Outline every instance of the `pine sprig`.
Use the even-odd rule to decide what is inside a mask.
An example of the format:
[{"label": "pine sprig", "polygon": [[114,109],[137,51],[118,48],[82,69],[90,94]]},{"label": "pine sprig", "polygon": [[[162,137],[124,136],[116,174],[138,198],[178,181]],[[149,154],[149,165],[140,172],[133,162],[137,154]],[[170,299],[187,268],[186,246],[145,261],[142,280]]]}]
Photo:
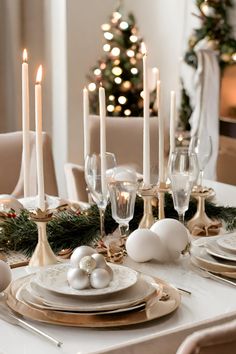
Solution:
[{"label": "pine sprig", "polygon": [[[63,249],[69,248],[73,249],[81,245],[93,245],[99,239],[100,231],[99,211],[96,205],[92,205],[87,211],[79,212],[74,212],[70,210],[66,211],[61,211],[56,214],[52,220],[47,223],[47,231],[49,243],[56,254]],[[15,217],[10,217],[0,222],[0,248],[19,251],[29,256],[33,253],[37,243],[38,237],[36,224],[29,219],[29,211],[23,210],[20,214]],[[218,206],[211,202],[206,201],[206,212],[209,218],[218,220],[224,223],[227,230],[232,230],[236,228],[236,208],[232,207],[228,207]],[[130,223],[130,231],[136,230],[143,215],[143,199],[137,196],[136,200],[134,216]],[[105,229],[106,235],[114,232],[118,225],[112,217],[110,203],[105,211]],[[172,198],[170,194],[165,194],[165,217],[172,218],[178,219],[178,215],[173,206]],[[186,220],[191,219],[196,212],[197,208],[197,203],[195,199],[190,200],[189,208],[186,214]],[[153,206],[153,214],[156,219],[158,218],[158,208]]]}]

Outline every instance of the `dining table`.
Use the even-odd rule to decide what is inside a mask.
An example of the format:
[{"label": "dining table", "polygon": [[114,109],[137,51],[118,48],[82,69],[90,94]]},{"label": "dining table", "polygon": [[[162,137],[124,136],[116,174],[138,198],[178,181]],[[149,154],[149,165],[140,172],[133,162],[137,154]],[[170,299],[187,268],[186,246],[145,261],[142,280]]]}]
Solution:
[{"label": "dining table", "polygon": [[[124,260],[124,265],[148,275],[162,279],[177,288],[186,290],[192,294],[181,290],[181,303],[175,311],[167,315],[148,322],[133,325],[108,328],[95,328],[69,327],[58,325],[47,324],[26,319],[31,324],[64,343],[60,348],[41,337],[29,332],[19,326],[15,326],[0,319],[0,354],[63,354],[115,353],[130,354],[139,354],[143,353],[154,354],[168,354],[175,353],[177,349],[186,336],[199,329],[228,321],[236,317],[236,286],[229,284],[204,276],[191,262],[189,255],[183,255],[178,260],[168,263],[160,263],[154,260],[143,263],[136,263],[128,257]],[[205,185],[214,189],[215,193],[215,202],[220,205],[236,207],[236,186],[227,185],[222,183],[205,180]],[[20,267],[12,270],[12,274],[14,279],[28,274],[28,267]]]}]

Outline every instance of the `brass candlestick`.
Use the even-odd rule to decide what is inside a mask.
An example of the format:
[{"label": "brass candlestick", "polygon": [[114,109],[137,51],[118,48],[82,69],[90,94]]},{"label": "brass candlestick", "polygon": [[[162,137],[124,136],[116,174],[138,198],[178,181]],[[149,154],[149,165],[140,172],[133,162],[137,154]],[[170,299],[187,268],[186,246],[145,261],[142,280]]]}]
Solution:
[{"label": "brass candlestick", "polygon": [[157,186],[156,188],[156,192],[158,196],[158,219],[160,220],[165,218],[165,213],[164,209],[165,203],[165,193],[169,191],[169,187],[165,182],[160,182]]},{"label": "brass candlestick", "polygon": [[196,198],[198,201],[197,210],[195,214],[192,219],[191,218],[187,224],[187,226],[190,232],[194,235],[200,236],[215,235],[219,233],[220,229],[221,223],[211,220],[207,215],[205,211],[205,199],[210,197],[212,193],[212,190],[210,190],[202,188],[197,188],[199,189],[195,189],[192,193],[192,196]]},{"label": "brass candlestick", "polygon": [[38,209],[34,212],[30,214],[30,219],[36,223],[37,224],[38,234],[38,243],[32,256],[29,263],[29,266],[36,267],[40,266],[44,266],[54,264],[58,262],[57,258],[53,252],[48,242],[46,230],[46,226],[47,222],[51,220],[52,218],[53,213],[49,212],[48,210],[44,211],[40,210],[42,209]]},{"label": "brass candlestick", "polygon": [[139,228],[149,228],[153,225],[155,221],[153,216],[152,207],[152,200],[155,194],[155,187],[152,186],[148,187],[144,187],[144,186],[139,189],[138,193],[143,199],[144,204],[143,205],[143,216],[139,224]]}]

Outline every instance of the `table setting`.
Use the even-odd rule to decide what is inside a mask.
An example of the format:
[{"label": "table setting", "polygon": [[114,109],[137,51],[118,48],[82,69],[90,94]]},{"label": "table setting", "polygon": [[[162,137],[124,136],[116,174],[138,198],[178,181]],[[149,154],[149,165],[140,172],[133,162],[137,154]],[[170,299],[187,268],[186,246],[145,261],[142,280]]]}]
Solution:
[{"label": "table setting", "polygon": [[[11,325],[18,325],[40,336],[36,338],[20,331],[16,341],[24,344],[24,353],[28,353],[34,340],[37,344],[35,354],[45,351],[53,354],[59,351],[66,353],[103,353],[122,348],[141,353],[145,345],[151,343],[151,352],[155,352],[158,343],[162,343],[160,348],[178,345],[178,340],[195,328],[236,315],[234,280],[236,272],[236,234],[231,233],[236,227],[236,212],[234,198],[225,202],[234,203],[232,207],[221,205],[211,199],[214,195],[218,198],[218,190],[225,195],[225,186],[217,183],[205,188],[203,177],[204,168],[209,161],[212,149],[211,138],[207,139],[209,149],[203,149],[203,160],[201,142],[194,137],[187,148],[175,146],[175,93],[171,92],[170,127],[170,151],[167,167],[164,160],[164,120],[161,110],[161,84],[159,78],[157,85],[157,102],[159,126],[159,161],[158,182],[151,183],[150,172],[150,140],[149,103],[147,69],[147,52],[144,45],[143,52],[144,121],[143,126],[143,172],[141,181],[133,167],[117,165],[115,153],[106,150],[106,108],[104,87],[99,87],[100,141],[100,154],[89,151],[88,127],[85,123],[84,168],[90,203],[86,205],[75,204],[55,196],[45,196],[42,141],[42,65],[38,69],[35,86],[36,149],[38,196],[28,196],[28,189],[25,185],[24,198],[18,200],[12,196],[0,196],[0,248],[6,255],[10,251],[22,253],[28,258],[28,265],[11,270],[7,262],[0,260],[0,289],[1,293],[0,310],[1,326],[5,335],[0,344],[6,353],[14,353],[15,344],[11,340]],[[28,174],[28,92],[26,83],[23,95],[24,107],[23,164],[25,181],[29,181]],[[84,95],[84,123],[89,115],[88,99]],[[23,80],[28,80],[26,63],[24,58],[23,69]],[[231,197],[236,194],[235,187],[230,186],[228,191]],[[166,336],[175,340],[163,342]],[[223,294],[226,300],[221,302]]]}]

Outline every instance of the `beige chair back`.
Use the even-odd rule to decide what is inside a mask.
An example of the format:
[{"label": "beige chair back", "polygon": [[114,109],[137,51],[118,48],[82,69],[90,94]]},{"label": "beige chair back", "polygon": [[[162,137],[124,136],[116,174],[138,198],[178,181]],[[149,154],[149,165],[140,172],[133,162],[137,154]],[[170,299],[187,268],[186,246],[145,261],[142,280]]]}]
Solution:
[{"label": "beige chair back", "polygon": [[[106,119],[106,142],[107,146],[106,150],[115,154],[118,165],[130,165],[135,168],[138,173],[142,173],[143,167],[143,118],[134,118],[110,117]],[[67,186],[68,196],[69,199],[74,200],[87,201],[86,184],[84,177],[84,171],[83,166],[67,163],[65,166],[65,173]],[[150,156],[151,180],[154,184],[157,182],[158,172],[158,119],[155,117],[150,118]],[[97,116],[89,116],[90,148],[90,153],[100,153],[100,118]],[[166,139],[165,154],[165,158],[167,161],[168,153],[168,139]]]},{"label": "beige chair back", "polygon": [[197,331],[191,335],[186,338],[180,346],[176,353],[177,354],[231,354],[236,353],[236,320],[233,321]]},{"label": "beige chair back", "polygon": [[217,164],[217,180],[220,182],[233,185],[236,185],[236,138],[225,136],[221,135],[223,136],[220,136],[220,145]]},{"label": "beige chair back", "polygon": [[[22,163],[22,132],[13,132],[9,133],[0,134],[0,194],[12,194],[18,198],[23,197],[23,184],[24,184]],[[46,133],[43,133],[43,143],[44,165],[45,193],[52,195],[56,195],[58,193],[51,146],[51,141],[49,137]],[[30,193],[32,196],[37,194],[37,180],[35,144],[35,132],[30,132],[30,144],[31,148],[30,167]]]},{"label": "beige chair back", "polygon": [[[106,137],[107,151],[114,153],[116,157],[118,165],[132,165],[138,173],[142,173],[143,169],[143,118],[134,118],[110,117],[106,119]],[[150,120],[150,159],[151,179],[153,183],[157,183],[158,173],[158,129],[158,118],[153,116]],[[97,153],[100,151],[100,118],[97,116],[90,116],[89,119],[90,141],[90,151]],[[166,141],[165,155],[166,159],[168,155],[168,141]]]}]

